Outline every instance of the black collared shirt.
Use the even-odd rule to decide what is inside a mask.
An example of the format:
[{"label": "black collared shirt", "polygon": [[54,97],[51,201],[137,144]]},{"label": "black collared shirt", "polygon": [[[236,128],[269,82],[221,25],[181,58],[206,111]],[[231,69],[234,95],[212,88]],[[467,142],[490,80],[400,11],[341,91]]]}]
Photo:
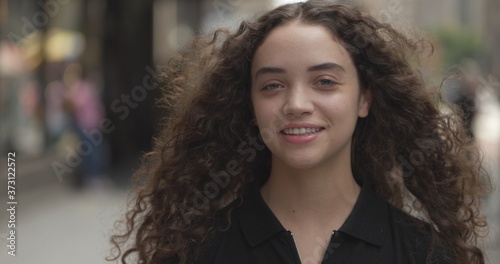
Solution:
[{"label": "black collared shirt", "polygon": [[[368,263],[373,264],[421,264],[426,263],[426,256],[430,256],[430,263],[437,264],[452,263],[438,246],[431,246],[431,239],[428,231],[429,225],[424,228],[418,228],[414,218],[391,205],[371,189],[368,184],[364,184],[354,207],[352,211],[341,228],[333,233],[324,255],[322,263],[348,264]],[[196,264],[248,264],[252,263],[267,264],[301,264],[300,259],[291,233],[284,228],[264,201],[258,188],[253,188],[243,199],[241,205],[231,212],[231,224],[229,229],[216,233],[202,248]],[[303,260],[305,264],[311,262]]]}]

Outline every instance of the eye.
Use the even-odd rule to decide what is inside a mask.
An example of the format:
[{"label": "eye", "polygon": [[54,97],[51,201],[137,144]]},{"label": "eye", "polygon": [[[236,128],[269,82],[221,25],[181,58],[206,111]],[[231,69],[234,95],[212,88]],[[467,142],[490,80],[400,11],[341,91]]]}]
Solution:
[{"label": "eye", "polygon": [[278,83],[271,83],[266,85],[261,89],[264,90],[275,90],[280,88],[284,86]]},{"label": "eye", "polygon": [[321,79],[317,81],[316,84],[322,86],[330,86],[337,85],[338,83],[330,79]]}]

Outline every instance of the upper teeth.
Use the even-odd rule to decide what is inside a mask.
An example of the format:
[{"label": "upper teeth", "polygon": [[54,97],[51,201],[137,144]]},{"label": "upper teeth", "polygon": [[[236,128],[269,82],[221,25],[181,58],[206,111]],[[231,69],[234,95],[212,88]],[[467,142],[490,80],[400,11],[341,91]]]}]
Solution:
[{"label": "upper teeth", "polygon": [[300,135],[314,133],[319,131],[321,129],[319,128],[291,128],[287,129],[284,129],[283,132],[284,134],[291,135]]}]

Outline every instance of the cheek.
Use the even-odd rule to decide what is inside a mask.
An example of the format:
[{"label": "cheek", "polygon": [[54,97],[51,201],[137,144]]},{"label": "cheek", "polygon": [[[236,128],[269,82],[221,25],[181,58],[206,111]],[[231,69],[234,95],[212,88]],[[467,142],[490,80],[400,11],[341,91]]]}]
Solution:
[{"label": "cheek", "polygon": [[266,108],[269,106],[260,102],[257,102],[253,104],[254,108],[254,115],[257,127],[258,125],[259,129],[270,126],[269,125],[269,120],[270,118],[268,109]]},{"label": "cheek", "polygon": [[253,100],[254,113],[257,124],[259,131],[260,136],[264,143],[268,148],[272,148],[274,142],[276,142],[276,135],[272,125],[275,119],[274,114],[275,109],[273,109],[274,105],[270,102],[263,100],[256,99],[258,100]]},{"label": "cheek", "polygon": [[253,106],[255,118],[258,120],[260,120],[263,112],[264,112],[263,109],[264,105],[258,100],[253,100],[252,104]]},{"label": "cheek", "polygon": [[258,98],[253,98],[252,102],[255,116],[256,120],[263,125],[269,120],[276,111],[275,107],[276,109],[277,102],[276,102],[272,100],[268,100],[261,98],[256,97]]},{"label": "cheek", "polygon": [[318,98],[318,107],[320,107],[327,116],[339,118],[345,116],[349,111],[349,107],[351,103],[344,96],[336,95],[335,96],[329,97],[324,97]]},{"label": "cheek", "polygon": [[349,98],[342,97],[338,97],[330,98],[330,100],[324,99],[321,105],[324,113],[331,123],[335,124],[335,123],[339,124],[348,125],[349,121],[351,123],[356,122],[358,115],[358,106],[356,100],[349,100]]}]

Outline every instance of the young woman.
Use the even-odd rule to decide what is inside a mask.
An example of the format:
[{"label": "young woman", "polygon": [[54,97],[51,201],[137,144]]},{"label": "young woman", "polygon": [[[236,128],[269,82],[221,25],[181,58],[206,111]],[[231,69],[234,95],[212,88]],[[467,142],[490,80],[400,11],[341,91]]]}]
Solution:
[{"label": "young woman", "polygon": [[[133,207],[127,215],[127,231],[112,238],[124,263],[133,254],[139,263],[484,263],[483,253],[476,245],[476,239],[484,223],[479,215],[479,197],[486,186],[480,176],[481,168],[477,149],[466,134],[459,117],[440,112],[441,102],[426,87],[417,70],[412,56],[422,43],[407,38],[399,32],[350,6],[311,1],[278,7],[253,21],[244,21],[235,33],[217,30],[210,41],[197,40],[191,50],[170,63],[165,72],[165,101],[170,111],[163,130],[155,142],[155,150],[146,156],[142,168],[136,176],[141,184]],[[135,237],[127,249],[125,243],[131,236]]]}]

